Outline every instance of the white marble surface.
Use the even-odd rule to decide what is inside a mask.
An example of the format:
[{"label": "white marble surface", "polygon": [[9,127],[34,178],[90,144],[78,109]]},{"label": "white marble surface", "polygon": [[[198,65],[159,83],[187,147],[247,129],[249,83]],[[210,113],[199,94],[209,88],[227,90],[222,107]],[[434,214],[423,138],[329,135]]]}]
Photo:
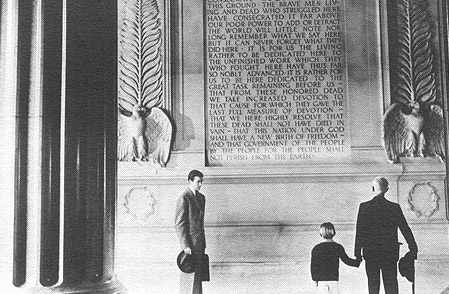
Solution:
[{"label": "white marble surface", "polygon": [[[247,264],[237,264],[213,265],[211,269],[211,281],[203,284],[204,294],[315,294],[316,290],[310,278],[309,262],[294,264],[265,264],[261,263]],[[128,289],[130,294],[144,294],[148,293],[169,294],[178,293],[179,272],[175,265],[169,264],[154,264],[148,263],[142,267],[124,263],[119,260],[117,267],[118,278]],[[423,260],[416,263],[416,294],[440,294],[449,284],[449,262]],[[364,269],[364,262],[358,269],[340,264],[340,294],[367,294],[367,282]],[[399,275],[399,293],[404,294],[411,293],[411,283]],[[381,294],[385,293],[381,290]]]},{"label": "white marble surface", "polygon": [[[205,294],[239,294],[243,293],[254,294],[312,294],[316,292],[310,277],[310,250],[320,239],[311,226],[285,227],[280,231],[274,227],[248,227],[206,228],[206,235],[208,236],[206,252],[211,257],[211,282],[204,284]],[[117,231],[116,256],[116,272],[120,281],[134,294],[152,293],[165,294],[178,293],[179,271],[174,261],[179,250],[173,228],[160,229],[138,228],[121,228]],[[411,225],[420,248],[419,258],[416,264],[416,294],[439,294],[449,286],[449,261],[447,235],[448,225],[441,223],[437,225]],[[367,284],[363,262],[360,268],[349,267],[340,262],[340,284],[341,294],[367,294]],[[353,225],[338,225],[335,241],[343,244],[348,255],[352,256],[354,238]],[[400,289],[401,294],[411,293],[411,285],[404,277],[399,277]],[[401,256],[407,252],[406,246],[401,247]]]}]

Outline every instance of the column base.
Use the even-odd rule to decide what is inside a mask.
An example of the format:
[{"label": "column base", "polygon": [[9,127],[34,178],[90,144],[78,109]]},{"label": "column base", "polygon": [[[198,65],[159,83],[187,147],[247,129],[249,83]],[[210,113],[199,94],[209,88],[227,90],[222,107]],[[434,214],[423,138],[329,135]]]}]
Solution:
[{"label": "column base", "polygon": [[114,279],[103,283],[99,283],[93,284],[89,283],[78,285],[71,286],[63,285],[55,287],[37,287],[30,289],[29,293],[50,294],[60,293],[63,294],[122,294],[127,293],[127,289],[118,281]]}]

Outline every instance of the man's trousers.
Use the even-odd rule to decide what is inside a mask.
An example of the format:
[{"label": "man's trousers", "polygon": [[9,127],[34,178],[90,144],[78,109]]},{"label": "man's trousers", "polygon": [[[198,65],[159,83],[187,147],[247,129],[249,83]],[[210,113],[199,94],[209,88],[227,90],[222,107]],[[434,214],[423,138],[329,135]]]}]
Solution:
[{"label": "man's trousers", "polygon": [[369,294],[379,294],[380,288],[380,275],[381,273],[385,291],[385,294],[398,294],[397,268],[397,261],[384,261],[371,260],[365,261],[366,273],[368,278],[368,282]]}]

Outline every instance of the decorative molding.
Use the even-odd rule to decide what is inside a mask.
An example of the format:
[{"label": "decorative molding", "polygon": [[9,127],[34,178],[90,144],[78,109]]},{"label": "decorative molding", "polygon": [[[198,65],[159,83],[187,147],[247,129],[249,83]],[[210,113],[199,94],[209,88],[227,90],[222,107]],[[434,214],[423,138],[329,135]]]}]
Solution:
[{"label": "decorative molding", "polygon": [[[267,183],[267,181],[274,183],[304,183],[321,182],[325,183],[330,182],[354,182],[359,183],[364,182],[369,183],[369,188],[374,177],[378,176],[380,172],[391,181],[397,181],[398,177],[403,176],[404,172],[404,165],[393,165],[386,163],[382,164],[337,165],[292,166],[270,167],[264,167],[256,166],[243,170],[237,167],[228,167],[216,168],[204,167],[200,170],[206,175],[204,181],[208,184],[252,184]],[[141,186],[151,183],[151,185],[163,185],[184,186],[186,181],[185,176],[191,169],[185,167],[181,168],[159,169],[150,169],[149,164],[145,163],[134,164],[130,162],[119,162],[119,172],[118,185]],[[435,176],[444,178],[445,172],[443,168],[439,174],[435,172]]]},{"label": "decorative molding", "polygon": [[152,191],[147,187],[131,188],[128,193],[124,196],[124,200],[123,205],[125,209],[125,213],[129,215],[134,220],[143,222],[147,221],[150,216],[155,214],[157,202]]},{"label": "decorative molding", "polygon": [[429,183],[431,182],[427,182],[423,183],[419,183],[415,184],[409,192],[406,198],[409,208],[418,218],[422,216],[426,218],[430,218],[435,212],[439,210],[439,201],[440,197],[438,196],[436,188]]},{"label": "decorative molding", "polygon": [[118,161],[147,161],[156,166],[166,167],[170,154],[173,128],[171,121],[165,110],[161,108],[163,100],[163,62],[161,45],[162,41],[158,6],[156,0],[130,0],[125,3],[124,15],[121,22],[119,38],[119,103],[118,126]]}]

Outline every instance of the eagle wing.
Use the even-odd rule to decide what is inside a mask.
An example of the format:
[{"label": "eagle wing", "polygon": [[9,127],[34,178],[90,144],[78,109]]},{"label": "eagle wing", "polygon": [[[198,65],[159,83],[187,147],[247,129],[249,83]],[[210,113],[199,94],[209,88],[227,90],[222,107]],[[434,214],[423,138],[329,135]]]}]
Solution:
[{"label": "eagle wing", "polygon": [[399,163],[399,157],[405,155],[409,150],[413,149],[414,137],[401,110],[401,103],[392,103],[387,109],[384,115],[383,122],[383,140],[385,151],[389,161],[395,163]]},{"label": "eagle wing", "polygon": [[123,161],[134,160],[137,156],[132,136],[130,135],[129,126],[131,122],[131,117],[121,113],[119,110],[118,117],[118,126],[117,130],[118,132],[118,141],[117,157],[119,161]]},{"label": "eagle wing", "polygon": [[423,131],[426,143],[425,148],[427,156],[439,156],[443,161],[445,157],[444,134],[444,127],[443,112],[441,107],[437,104],[433,104],[429,106],[429,111],[427,112],[425,125]]},{"label": "eagle wing", "polygon": [[172,124],[169,118],[165,112],[161,109],[157,107],[152,107],[150,114],[146,117],[147,124],[146,133],[146,137],[148,141],[148,151],[149,161],[158,164],[164,168],[167,164],[170,153],[172,137]]}]

